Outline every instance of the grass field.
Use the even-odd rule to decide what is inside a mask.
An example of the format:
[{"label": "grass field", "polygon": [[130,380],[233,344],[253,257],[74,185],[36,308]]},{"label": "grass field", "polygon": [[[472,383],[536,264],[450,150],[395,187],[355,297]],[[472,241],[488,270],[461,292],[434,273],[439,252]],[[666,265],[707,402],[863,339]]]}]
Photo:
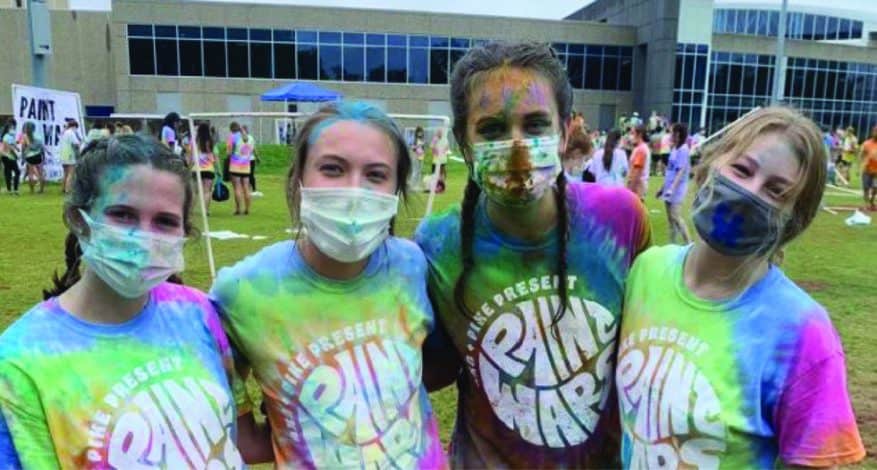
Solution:
[{"label": "grass field", "polygon": [[[807,233],[788,248],[784,267],[787,273],[827,307],[842,338],[846,350],[850,389],[861,433],[870,454],[863,467],[877,468],[875,455],[877,440],[877,329],[877,296],[874,289],[877,252],[877,225],[849,228],[842,222],[850,213],[835,215],[822,212]],[[41,289],[48,286],[52,271],[63,268],[63,239],[66,233],[61,220],[62,199],[58,185],[51,185],[43,195],[28,195],[26,186],[21,197],[16,198],[0,193],[0,331],[41,298]],[[230,230],[244,234],[266,236],[263,240],[242,239],[213,242],[217,266],[228,266],[264,246],[290,237],[285,230],[290,227],[283,188],[286,162],[276,156],[264,161],[258,172],[258,189],[266,194],[263,198],[255,199],[251,215],[244,217],[232,217],[233,203],[229,201],[211,206],[210,230]],[[193,240],[186,248],[187,269],[183,275],[187,283],[206,290],[210,283],[204,240]],[[397,233],[406,237],[411,235],[423,213],[426,201],[425,194],[415,194],[398,218]],[[459,202],[465,180],[465,166],[452,161],[449,173],[449,190],[436,198],[436,210]],[[455,400],[452,388],[432,395],[444,438],[451,431],[455,412]],[[667,243],[667,226],[662,204],[650,197],[648,201],[655,244]],[[827,197],[831,205],[861,205],[860,197],[836,195]],[[655,189],[660,182],[659,178],[652,180],[650,186]],[[193,219],[200,225],[200,215]]]}]

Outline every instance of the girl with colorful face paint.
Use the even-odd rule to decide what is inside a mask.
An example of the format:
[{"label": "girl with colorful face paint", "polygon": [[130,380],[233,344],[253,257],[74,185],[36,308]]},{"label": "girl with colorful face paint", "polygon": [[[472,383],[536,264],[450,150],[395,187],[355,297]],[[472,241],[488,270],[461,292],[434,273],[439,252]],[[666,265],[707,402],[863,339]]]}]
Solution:
[{"label": "girl with colorful face paint", "polygon": [[0,467],[49,468],[241,468],[243,463],[235,444],[235,411],[230,384],[232,377],[231,351],[217,314],[205,293],[164,281],[183,268],[182,245],[191,230],[189,215],[192,199],[187,166],[153,138],[129,135],[102,139],[89,145],[76,166],[72,189],[64,208],[64,218],[70,230],[66,243],[67,270],[45,294],[46,300],[27,312],[0,336]]},{"label": "girl with colorful face paint", "polygon": [[[287,184],[288,203],[293,220],[302,227],[297,239],[272,245],[219,274],[212,291],[245,373],[251,369],[264,397],[270,433],[257,427],[251,413],[241,417],[240,424],[250,437],[250,444],[240,446],[248,462],[273,460],[282,468],[441,468],[446,466],[434,416],[422,380],[421,344],[434,325],[433,315],[426,291],[427,265],[422,253],[412,242],[391,236],[399,199],[404,197],[411,159],[400,129],[379,109],[363,103],[342,103],[324,107],[307,121],[296,139],[296,161],[290,169]],[[240,395],[239,406],[248,407],[248,397]]]},{"label": "girl with colorful face paint", "polygon": [[415,237],[430,263],[430,292],[441,326],[424,344],[424,383],[435,390],[456,382],[459,391],[457,421],[450,449],[452,466],[462,468],[525,467],[605,468],[617,465],[619,428],[612,392],[615,344],[627,267],[649,241],[648,219],[640,202],[627,190],[566,181],[560,160],[573,97],[565,71],[548,45],[492,43],[471,50],[456,64],[451,81],[454,135],[471,170],[462,205],[422,221]]},{"label": "girl with colorful face paint", "polygon": [[622,460],[625,468],[681,467],[772,468],[778,463],[790,466],[825,467],[855,462],[865,456],[847,391],[843,348],[825,309],[797,286],[772,262],[781,248],[805,230],[819,210],[826,172],[826,153],[817,126],[798,112],[785,108],[765,108],[749,115],[704,150],[704,162],[696,169],[695,182],[699,186],[694,205],[694,224],[700,237],[693,245],[655,247],[638,257],[628,278],[616,378],[623,429]]}]

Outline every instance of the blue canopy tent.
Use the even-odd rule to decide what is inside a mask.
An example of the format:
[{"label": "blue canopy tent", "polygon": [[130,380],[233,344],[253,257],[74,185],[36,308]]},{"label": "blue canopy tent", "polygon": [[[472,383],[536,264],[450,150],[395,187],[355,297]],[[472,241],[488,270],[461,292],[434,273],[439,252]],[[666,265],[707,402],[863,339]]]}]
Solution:
[{"label": "blue canopy tent", "polygon": [[344,96],[339,92],[322,88],[312,84],[304,82],[293,82],[271,90],[266,92],[261,95],[261,101],[278,102],[315,102],[336,101],[341,99]]}]

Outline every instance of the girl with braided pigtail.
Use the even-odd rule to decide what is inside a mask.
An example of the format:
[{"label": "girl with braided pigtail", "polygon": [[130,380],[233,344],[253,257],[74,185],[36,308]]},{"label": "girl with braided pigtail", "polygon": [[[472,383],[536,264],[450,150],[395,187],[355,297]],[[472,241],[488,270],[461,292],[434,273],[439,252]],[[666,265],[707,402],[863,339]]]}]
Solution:
[{"label": "girl with braided pigtail", "polygon": [[635,256],[649,244],[649,224],[643,207],[629,190],[565,181],[559,156],[566,148],[565,130],[572,104],[572,91],[562,66],[548,45],[492,43],[470,50],[456,65],[451,79],[451,99],[454,116],[453,131],[470,169],[462,205],[424,220],[414,236],[430,263],[429,291],[439,322],[424,344],[424,384],[433,391],[456,382],[459,392],[457,422],[450,448],[451,465],[458,468],[527,467],[609,467],[617,465],[619,428],[612,391],[616,337],[627,271]]}]

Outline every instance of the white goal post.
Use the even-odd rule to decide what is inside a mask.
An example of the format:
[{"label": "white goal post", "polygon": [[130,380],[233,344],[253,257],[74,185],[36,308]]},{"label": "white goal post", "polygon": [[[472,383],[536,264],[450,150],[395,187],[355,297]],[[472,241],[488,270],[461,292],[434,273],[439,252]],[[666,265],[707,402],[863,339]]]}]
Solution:
[{"label": "white goal post", "polygon": [[[195,142],[196,131],[195,120],[223,119],[243,117],[254,118],[288,118],[295,119],[309,116],[313,113],[297,112],[203,112],[201,113],[191,113],[185,116],[181,116],[181,120],[187,121],[189,126],[191,154],[190,159],[197,164],[200,154],[200,150]],[[197,182],[198,204],[200,209],[207,251],[211,281],[215,280],[216,273],[215,260],[213,253],[207,214],[200,171],[195,171]],[[441,121],[446,133],[450,125],[450,117],[442,115],[398,114],[388,113],[387,115],[395,120]],[[443,164],[436,164],[434,173],[430,181],[429,194],[424,217],[431,214],[434,201],[437,183]],[[126,113],[113,113],[110,118],[118,119],[159,120],[163,119],[165,115]]]}]

